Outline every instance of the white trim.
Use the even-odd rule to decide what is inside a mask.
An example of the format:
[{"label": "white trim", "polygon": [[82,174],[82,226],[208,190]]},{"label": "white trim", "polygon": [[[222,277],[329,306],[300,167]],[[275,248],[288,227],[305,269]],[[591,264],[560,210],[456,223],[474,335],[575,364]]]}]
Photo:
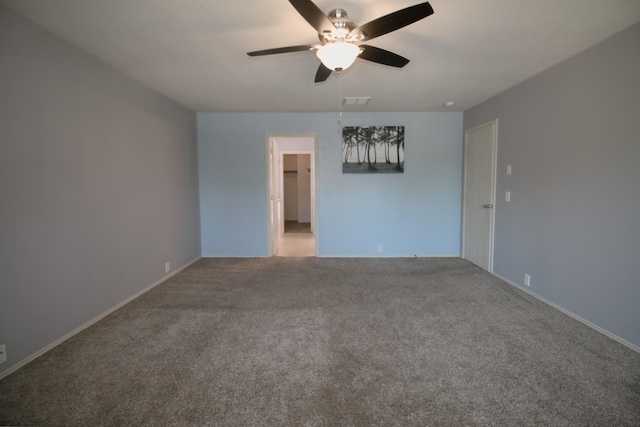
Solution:
[{"label": "white trim", "polygon": [[595,330],[637,352],[640,353],[640,347],[598,326],[583,318],[560,306],[540,296],[512,281],[496,273],[491,273],[492,275],[523,292],[531,296],[555,309]]},{"label": "white trim", "polygon": [[268,241],[267,248],[267,257],[274,256],[277,251],[274,247],[273,241],[274,235],[272,223],[274,214],[273,212],[275,201],[274,202],[273,185],[273,178],[274,174],[273,165],[273,150],[275,143],[273,137],[268,134],[266,136],[266,148],[267,170],[266,184],[267,190],[267,231],[268,229],[267,236]]},{"label": "white trim", "polygon": [[[429,254],[423,255],[409,255],[385,254],[381,255],[377,254],[369,254],[353,255],[349,254],[341,255],[330,254],[326,255],[316,255],[317,258],[457,258],[461,258],[460,253],[454,254],[431,255]],[[272,256],[266,255],[203,255],[202,258],[212,259],[235,258],[241,259],[242,258],[269,258]]]},{"label": "white trim", "polygon": [[241,258],[267,258],[271,257],[271,255],[259,254],[251,254],[247,255],[241,254],[243,255],[235,254],[216,255],[208,254],[204,254],[200,257],[209,259],[222,258],[236,258],[240,259]]},{"label": "white trim", "polygon": [[0,374],[0,380],[24,366],[65,341],[75,335],[112,313],[158,285],[202,258],[198,257],[170,273],[164,276],[160,279],[142,290],[84,324],[31,355],[19,362]]},{"label": "white trim", "polygon": [[495,224],[497,173],[498,127],[498,118],[491,121],[465,130],[463,154],[463,178],[462,209],[461,246],[460,257],[465,260],[465,233],[466,225],[465,216],[466,212],[467,176],[467,158],[468,134],[476,130],[489,126],[494,126],[493,130],[492,153],[491,184],[491,194],[490,199],[492,205],[490,221],[489,251],[488,272],[493,273],[494,249]]},{"label": "white trim", "polygon": [[398,255],[394,254],[380,255],[376,255],[366,254],[364,255],[321,255],[316,257],[321,258],[461,258],[460,254],[442,255]]}]

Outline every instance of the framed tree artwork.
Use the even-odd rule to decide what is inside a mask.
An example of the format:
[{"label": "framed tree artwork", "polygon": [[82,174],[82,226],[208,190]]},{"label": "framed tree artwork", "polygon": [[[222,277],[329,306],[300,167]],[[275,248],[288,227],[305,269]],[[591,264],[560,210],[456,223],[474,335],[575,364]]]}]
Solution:
[{"label": "framed tree artwork", "polygon": [[367,127],[345,126],[342,132],[343,173],[404,173],[404,126],[371,126]]}]

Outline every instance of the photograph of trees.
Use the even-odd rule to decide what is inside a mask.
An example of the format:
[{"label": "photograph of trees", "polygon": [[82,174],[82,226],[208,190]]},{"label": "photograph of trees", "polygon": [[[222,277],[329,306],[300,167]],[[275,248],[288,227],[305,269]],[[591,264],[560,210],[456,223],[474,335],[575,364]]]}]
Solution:
[{"label": "photograph of trees", "polygon": [[382,126],[354,127],[344,126],[343,131],[343,173],[404,173],[404,126]]}]

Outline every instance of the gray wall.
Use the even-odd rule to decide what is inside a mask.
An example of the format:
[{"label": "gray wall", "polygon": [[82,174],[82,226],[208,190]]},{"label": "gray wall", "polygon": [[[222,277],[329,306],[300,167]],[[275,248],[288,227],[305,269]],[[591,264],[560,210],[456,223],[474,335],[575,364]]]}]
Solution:
[{"label": "gray wall", "polygon": [[[468,129],[496,118],[499,119],[497,193],[494,271],[498,274],[520,285],[526,272],[531,275],[531,291],[636,346],[640,344],[640,126],[640,23],[623,32],[571,58],[465,113],[463,126]],[[511,203],[504,202],[505,191],[511,191]],[[506,176],[507,165],[512,165],[513,175]]]},{"label": "gray wall", "polygon": [[196,126],[196,117],[194,113],[141,85],[26,20],[0,7],[0,343],[7,344],[8,362],[0,366],[3,372],[165,276],[165,261],[175,270],[200,256]]}]

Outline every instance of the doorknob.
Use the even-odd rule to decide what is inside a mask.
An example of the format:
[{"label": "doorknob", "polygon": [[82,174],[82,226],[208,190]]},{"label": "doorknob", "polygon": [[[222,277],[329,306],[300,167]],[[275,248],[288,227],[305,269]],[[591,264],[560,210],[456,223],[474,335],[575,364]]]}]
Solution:
[{"label": "doorknob", "polygon": [[490,204],[485,204],[484,203],[483,208],[490,209],[492,208],[492,205]]}]

